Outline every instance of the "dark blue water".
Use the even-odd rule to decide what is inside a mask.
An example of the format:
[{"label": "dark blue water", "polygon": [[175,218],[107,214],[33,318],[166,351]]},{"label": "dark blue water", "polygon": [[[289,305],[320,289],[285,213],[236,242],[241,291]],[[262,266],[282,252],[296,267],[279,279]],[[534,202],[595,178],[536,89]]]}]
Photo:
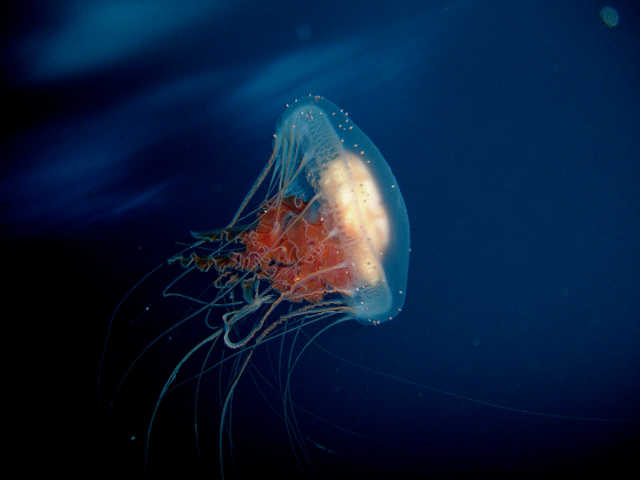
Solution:
[{"label": "dark blue water", "polygon": [[[131,286],[191,240],[188,232],[226,226],[269,157],[276,121],[288,103],[312,92],[342,107],[383,153],[402,189],[411,224],[412,251],[405,309],[395,320],[373,328],[350,322],[332,328],[304,353],[291,377],[292,395],[308,455],[321,478],[424,478],[510,478],[553,473],[619,472],[638,450],[640,437],[640,67],[640,11],[635,1],[616,1],[620,24],[611,29],[599,18],[600,2],[455,2],[287,2],[64,1],[19,3],[11,8],[2,50],[5,105],[12,101],[2,139],[0,232],[10,286],[5,292],[5,347],[16,351],[6,369],[8,389],[24,426],[13,435],[18,445],[29,445],[26,460],[86,478],[141,478],[143,440],[128,441],[125,432],[141,430],[132,423],[115,432],[103,432],[97,397],[98,366],[111,312]],[[286,429],[277,389],[259,390],[260,380],[246,375],[234,397],[233,438],[238,452],[229,464],[228,477],[252,478],[274,472],[301,476]],[[193,432],[194,382],[172,393],[151,436],[148,477],[197,478],[201,473]],[[201,385],[200,409],[211,401],[210,416],[199,413],[202,464],[208,478],[217,478],[217,383]],[[140,294],[154,299],[179,269],[139,286]],[[181,342],[190,349],[208,331],[198,322]],[[255,356],[256,365],[270,372],[275,352]],[[172,365],[159,349],[157,363]]]}]

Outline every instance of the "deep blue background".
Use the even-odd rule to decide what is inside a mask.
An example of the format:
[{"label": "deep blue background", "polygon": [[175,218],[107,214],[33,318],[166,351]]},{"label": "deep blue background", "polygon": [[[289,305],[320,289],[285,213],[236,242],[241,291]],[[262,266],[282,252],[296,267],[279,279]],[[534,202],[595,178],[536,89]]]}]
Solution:
[{"label": "deep blue background", "polygon": [[[402,190],[412,225],[412,251],[405,309],[394,321],[375,328],[346,323],[329,332],[321,344],[340,358],[309,348],[293,375],[295,402],[339,428],[322,423],[302,427],[323,449],[311,445],[320,476],[453,477],[511,476],[555,472],[616,472],[638,449],[640,423],[640,14],[636,1],[615,1],[621,24],[609,29],[597,15],[603,5],[596,1],[399,1],[395,2],[169,1],[12,2],[2,46],[3,81],[10,126],[3,128],[0,173],[0,233],[5,259],[5,343],[12,353],[4,391],[21,409],[22,428],[13,436],[28,458],[85,478],[133,475],[101,437],[96,388],[98,364],[109,318],[117,302],[140,277],[177,251],[176,242],[190,242],[189,231],[226,226],[271,153],[272,134],[285,104],[309,93],[322,95],[344,109],[384,154]],[[285,438],[276,440],[283,422],[248,387],[236,394],[234,420],[244,460],[254,474],[269,471],[267,458],[285,472],[297,470]],[[188,479],[195,470],[193,446],[176,435],[170,455],[151,457],[156,469],[175,469]],[[179,418],[192,390],[186,390],[166,416],[191,434],[192,417]],[[169,425],[161,435],[175,435]]]}]

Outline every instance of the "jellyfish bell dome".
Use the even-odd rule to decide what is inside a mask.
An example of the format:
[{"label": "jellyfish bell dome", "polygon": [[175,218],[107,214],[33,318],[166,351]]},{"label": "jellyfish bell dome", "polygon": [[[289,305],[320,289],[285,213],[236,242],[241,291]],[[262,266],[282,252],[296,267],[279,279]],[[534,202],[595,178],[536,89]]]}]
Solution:
[{"label": "jellyfish bell dome", "polygon": [[340,238],[353,279],[345,299],[353,310],[353,316],[363,324],[376,324],[392,319],[401,311],[405,297],[410,247],[409,223],[405,204],[393,173],[377,147],[355,124],[343,110],[322,97],[310,96],[298,100],[289,106],[278,122],[274,150],[281,149],[280,161],[289,155],[291,143],[298,145],[297,160],[287,159],[287,164],[300,165],[306,174],[298,176],[287,189],[292,192],[308,190],[307,197],[314,196],[319,206],[319,211],[329,230]]}]

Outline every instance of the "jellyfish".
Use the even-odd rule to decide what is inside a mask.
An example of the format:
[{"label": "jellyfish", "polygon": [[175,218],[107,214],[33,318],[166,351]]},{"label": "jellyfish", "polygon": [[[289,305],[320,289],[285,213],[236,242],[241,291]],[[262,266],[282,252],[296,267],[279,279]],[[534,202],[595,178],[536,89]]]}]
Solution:
[{"label": "jellyfish", "polygon": [[601,9],[599,15],[602,20],[607,26],[607,27],[612,28],[618,25],[619,21],[619,15],[617,11],[613,7],[606,6]]},{"label": "jellyfish", "polygon": [[[364,325],[378,325],[393,319],[401,312],[405,300],[410,246],[409,223],[405,204],[393,174],[377,148],[344,111],[322,97],[308,96],[289,104],[277,124],[272,154],[228,226],[192,234],[196,241],[158,267],[130,292],[132,296],[161,269],[183,267],[163,289],[162,300],[176,302],[171,307],[141,300],[138,315],[126,297],[114,314],[110,331],[125,309],[133,310],[137,331],[153,322],[142,348],[123,358],[125,347],[111,348],[108,338],[101,365],[111,364],[101,388],[109,391],[105,405],[106,426],[125,402],[119,398],[126,395],[133,404],[138,396],[127,392],[128,384],[152,378],[152,404],[146,408],[144,427],[138,435],[127,434],[133,441],[142,437],[145,467],[151,454],[161,408],[170,394],[185,384],[195,384],[194,400],[197,411],[208,408],[218,413],[217,456],[222,478],[235,452],[231,414],[239,383],[247,376],[254,379],[263,374],[254,367],[256,352],[278,341],[277,379],[267,384],[280,392],[284,401],[283,415],[289,434],[289,443],[302,470],[307,463],[309,438],[299,431],[294,404],[290,396],[292,372],[305,350],[327,330],[352,319]],[[212,390],[202,386],[214,371],[217,375],[217,394],[208,407],[202,403]],[[179,355],[173,351],[174,337],[191,337]],[[150,376],[143,365],[153,364],[154,355],[161,360]],[[183,373],[189,363],[197,365],[195,372]],[[286,336],[292,339],[286,354],[283,347]],[[124,342],[127,346],[134,336],[126,333]],[[194,419],[196,444],[200,434]]]}]

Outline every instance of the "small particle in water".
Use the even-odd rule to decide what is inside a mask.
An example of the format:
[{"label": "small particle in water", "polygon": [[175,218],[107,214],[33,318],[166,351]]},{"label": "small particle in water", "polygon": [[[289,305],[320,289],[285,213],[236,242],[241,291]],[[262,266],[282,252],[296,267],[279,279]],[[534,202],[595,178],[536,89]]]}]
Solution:
[{"label": "small particle in water", "polygon": [[617,26],[619,22],[619,15],[617,11],[613,7],[606,6],[601,9],[599,15],[603,22],[610,28]]}]

